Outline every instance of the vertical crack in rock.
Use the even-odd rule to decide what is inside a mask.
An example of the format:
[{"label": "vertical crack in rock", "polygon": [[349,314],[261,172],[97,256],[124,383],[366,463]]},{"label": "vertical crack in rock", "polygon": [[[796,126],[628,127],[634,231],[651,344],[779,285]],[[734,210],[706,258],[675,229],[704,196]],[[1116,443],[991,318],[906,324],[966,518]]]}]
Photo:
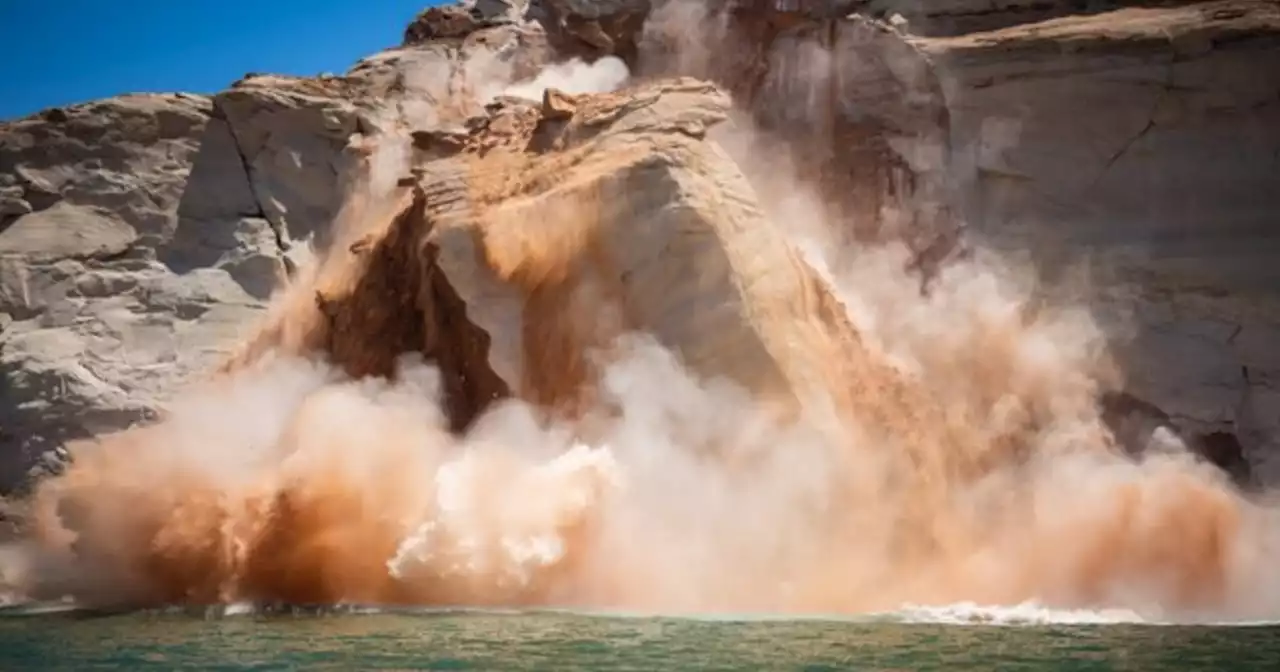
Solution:
[{"label": "vertical crack in rock", "polygon": [[1176,69],[1180,60],[1175,56],[1170,62],[1164,83],[1156,93],[1150,109],[1146,116],[1147,120],[1141,129],[1126,140],[1107,158],[1097,176],[1092,182],[1086,192],[1097,186],[1106,176],[1109,171],[1149,133],[1158,126],[1157,117],[1163,105],[1176,86]]},{"label": "vertical crack in rock", "polygon": [[277,255],[288,268],[289,264],[286,254],[289,249],[285,224],[269,214],[263,203],[263,198],[259,191],[254,175],[254,170],[249,161],[241,139],[235,127],[223,108],[220,100],[216,97],[212,99],[213,107],[212,118],[221,120],[226,126],[232,138],[234,147],[243,169],[249,192],[253,196],[257,210],[255,215],[267,221],[273,233]]}]

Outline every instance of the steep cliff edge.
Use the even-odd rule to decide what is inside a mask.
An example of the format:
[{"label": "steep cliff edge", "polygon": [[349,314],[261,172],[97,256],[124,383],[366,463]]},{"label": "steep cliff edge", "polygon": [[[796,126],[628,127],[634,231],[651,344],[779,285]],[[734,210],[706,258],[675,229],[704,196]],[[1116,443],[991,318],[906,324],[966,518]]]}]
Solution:
[{"label": "steep cliff edge", "polygon": [[[64,441],[122,427],[155,414],[173,388],[231,345],[280,280],[305,260],[312,248],[323,251],[343,192],[358,163],[347,146],[385,133],[458,130],[509,84],[531,78],[554,59],[582,52],[579,38],[603,21],[619,40],[598,43],[594,56],[618,52],[618,44],[639,43],[649,3],[588,5],[569,3],[482,2],[428,10],[407,30],[405,44],[358,62],[347,75],[304,78],[251,74],[216,96],[127,97],[56,110],[0,126],[0,176],[5,188],[0,227],[4,227],[4,331],[0,344],[7,379],[0,408],[3,454],[15,456],[2,481],[6,488],[22,480],[27,466]],[[884,189],[908,175],[875,129],[879,121],[859,132],[870,152],[843,165],[855,172],[859,211],[878,222]],[[760,71],[773,74],[757,98],[781,131],[794,126],[767,101],[784,92],[791,65]],[[805,35],[782,39],[777,50],[785,61],[817,40],[816,26],[795,25]],[[811,173],[834,157],[820,134],[802,134],[801,152],[823,146],[822,159],[810,162]],[[106,278],[97,289],[76,290],[85,268]],[[871,115],[882,123],[900,109],[885,97],[886,108]],[[680,62],[662,58],[661,71],[682,68]],[[64,238],[69,227],[77,227],[70,250]],[[858,91],[856,76],[841,90]],[[830,100],[806,109],[831,108]]]}]

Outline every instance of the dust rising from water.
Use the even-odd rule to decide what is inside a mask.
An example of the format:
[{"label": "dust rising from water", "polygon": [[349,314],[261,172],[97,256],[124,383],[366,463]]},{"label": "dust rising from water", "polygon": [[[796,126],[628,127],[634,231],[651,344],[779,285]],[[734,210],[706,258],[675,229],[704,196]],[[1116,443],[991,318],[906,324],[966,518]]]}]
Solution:
[{"label": "dust rising from water", "polygon": [[191,392],[161,424],[79,445],[67,473],[40,483],[31,501],[31,536],[5,550],[4,570],[11,587],[39,600],[69,595],[85,605],[240,603],[551,606],[660,612],[851,613],[893,610],[904,604],[1019,604],[1030,600],[1066,608],[1123,607],[1146,613],[1195,613],[1257,619],[1274,611],[1275,512],[1243,501],[1216,473],[1180,455],[1165,455],[1135,465],[1105,449],[1055,450],[993,469],[979,481],[952,484],[940,509],[913,520],[949,523],[956,534],[929,547],[901,543],[899,508],[930,484],[903,482],[887,446],[848,445],[805,423],[773,426],[743,392],[690,377],[671,354],[643,337],[630,337],[603,378],[601,403],[620,409],[590,446],[575,442],[573,427],[547,427],[532,409],[514,402],[492,409],[465,438],[451,437],[437,403],[438,385],[433,369],[406,359],[399,382],[344,380],[319,364],[286,358],[269,360]]},{"label": "dust rising from water", "polygon": [[[903,249],[890,245],[855,247],[836,242],[818,196],[799,180],[790,180],[775,147],[762,156],[749,123],[738,123],[715,138],[752,177],[773,225],[784,229],[833,291],[859,340],[831,370],[851,372],[848,394],[782,422],[733,383],[696,377],[674,355],[643,334],[626,334],[602,351],[598,393],[577,422],[551,421],[539,409],[514,400],[493,405],[463,437],[448,432],[438,372],[427,363],[405,356],[394,380],[350,380],[325,364],[296,356],[315,316],[299,317],[273,341],[254,340],[255,358],[187,391],[157,424],[76,444],[65,473],[42,480],[18,507],[25,534],[0,549],[0,583],[17,598],[133,606],[265,603],[553,607],[671,613],[881,614],[909,605],[1034,603],[1057,609],[1122,608],[1156,618],[1261,619],[1280,615],[1280,583],[1272,570],[1280,555],[1280,513],[1262,498],[1245,499],[1220,473],[1174,446],[1137,462],[1121,456],[1099,414],[1097,395],[1119,380],[1101,329],[1082,306],[1046,302],[1028,274],[989,252],[950,262],[924,293]],[[372,174],[339,216],[339,243],[393,213],[386,194],[407,156],[402,142],[368,146]],[[277,298],[272,319],[284,320],[311,303],[314,286],[344,272],[323,255]]]}]

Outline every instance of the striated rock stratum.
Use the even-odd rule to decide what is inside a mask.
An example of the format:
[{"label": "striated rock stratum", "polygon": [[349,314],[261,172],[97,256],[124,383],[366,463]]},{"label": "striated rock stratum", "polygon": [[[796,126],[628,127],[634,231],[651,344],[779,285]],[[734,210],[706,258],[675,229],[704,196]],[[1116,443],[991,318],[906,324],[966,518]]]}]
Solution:
[{"label": "striated rock stratum", "polygon": [[[814,191],[830,236],[848,246],[905,242],[924,293],[937,270],[975,245],[1026,253],[1052,281],[1089,265],[1088,301],[1107,321],[1124,380],[1097,398],[1119,434],[1164,423],[1241,479],[1280,477],[1280,363],[1272,346],[1280,337],[1280,237],[1280,7],[1266,0],[1160,3],[770,2],[478,0],[424,10],[405,30],[403,44],[357,62],[346,75],[305,78],[250,74],[215,96],[139,94],[59,108],[0,124],[0,486],[13,489],[69,442],[156,418],[183,383],[252,361],[272,348],[327,357],[355,376],[388,375],[403,352],[424,352],[444,373],[449,420],[461,429],[494,400],[514,395],[569,413],[590,391],[592,362],[583,347],[635,328],[653,333],[703,375],[728,375],[789,414],[815,394],[845,396],[867,370],[833,368],[859,340],[818,271],[768,221],[776,158]],[[273,311],[267,301],[288,278],[311,272],[316,255],[327,260]],[[759,146],[749,162],[736,149],[732,129],[749,127]],[[389,195],[384,203],[343,202],[359,184]],[[368,148],[407,138],[394,166]],[[958,442],[949,421],[920,421]],[[928,397],[906,383],[890,394]]]}]

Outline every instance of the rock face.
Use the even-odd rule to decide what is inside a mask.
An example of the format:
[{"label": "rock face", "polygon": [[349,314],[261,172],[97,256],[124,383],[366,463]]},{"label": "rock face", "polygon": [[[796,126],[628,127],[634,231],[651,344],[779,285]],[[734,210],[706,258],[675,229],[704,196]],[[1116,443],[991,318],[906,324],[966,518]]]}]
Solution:
[{"label": "rock face", "polygon": [[[847,18],[839,11],[849,2],[728,4],[726,10],[690,16],[690,4],[670,3],[656,10],[648,30],[646,72],[693,72],[724,85],[751,114],[754,123],[788,149],[797,161],[800,177],[816,186],[828,208],[827,219],[839,224],[847,242],[906,238],[919,251],[952,234],[958,222],[941,212],[945,202],[949,125],[944,94],[925,55],[888,27],[856,15]],[[895,221],[890,215],[909,215],[908,221]],[[702,26],[701,32],[688,30],[689,23]]]},{"label": "rock face", "polygon": [[[150,416],[159,400],[189,372],[208,367],[219,342],[236,333],[258,308],[250,287],[271,287],[270,269],[255,265],[255,259],[274,259],[274,241],[266,222],[255,218],[251,198],[238,199],[235,190],[223,192],[227,207],[243,209],[233,227],[197,244],[218,262],[176,271],[161,260],[178,231],[194,225],[177,216],[193,161],[214,147],[200,138],[214,132],[212,102],[194,95],[124,97],[44,113],[37,117],[0,126],[0,186],[6,194],[6,214],[0,217],[0,436],[0,484],[11,488],[44,450],[56,448],[67,438],[116,429]],[[233,152],[216,178],[219,184],[235,186],[234,174],[240,163]]]},{"label": "rock face", "polygon": [[1280,230],[1276,227],[1280,201],[1280,6],[1270,2],[1223,1],[1168,7],[1132,8],[954,37],[914,40],[936,63],[946,88],[951,115],[956,173],[964,183],[966,219],[988,244],[1031,251],[1043,269],[1087,261],[1093,264],[1097,306],[1115,320],[1116,333],[1133,337],[1122,348],[1130,394],[1161,409],[1186,433],[1202,436],[1233,435],[1265,480],[1279,477],[1280,360],[1272,346],[1280,337]]}]

